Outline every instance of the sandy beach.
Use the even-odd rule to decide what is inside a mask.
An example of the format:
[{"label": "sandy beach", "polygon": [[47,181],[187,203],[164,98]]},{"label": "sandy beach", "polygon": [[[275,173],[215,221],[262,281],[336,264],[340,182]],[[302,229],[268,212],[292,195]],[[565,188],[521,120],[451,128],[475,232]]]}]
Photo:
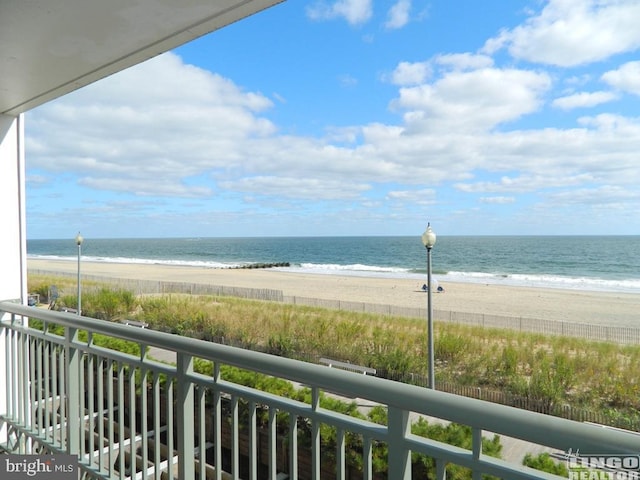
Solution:
[{"label": "sandy beach", "polygon": [[[285,296],[304,297],[410,307],[426,307],[427,296],[420,288],[424,282],[408,279],[395,279],[329,275],[319,275],[284,272],[268,269],[218,269],[176,266],[105,263],[84,261],[81,265],[81,274],[117,278],[169,281],[252,288],[263,288],[281,290]],[[476,313],[616,326],[640,327],[640,294],[636,294],[503,286],[465,283],[450,283],[440,281],[446,292],[433,294],[433,310]],[[43,271],[73,274],[77,273],[77,264],[72,261],[28,259],[29,271]]]}]

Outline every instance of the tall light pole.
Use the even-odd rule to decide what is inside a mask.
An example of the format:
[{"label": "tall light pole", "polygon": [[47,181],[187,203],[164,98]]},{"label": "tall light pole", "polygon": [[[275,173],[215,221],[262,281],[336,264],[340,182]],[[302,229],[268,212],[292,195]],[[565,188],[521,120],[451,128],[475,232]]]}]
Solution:
[{"label": "tall light pole", "polygon": [[432,287],[431,251],[436,242],[436,235],[433,231],[428,223],[427,229],[422,235],[422,242],[427,250],[427,327],[428,357],[428,388],[435,389],[434,349],[433,320],[432,297],[433,285]]},{"label": "tall light pole", "polygon": [[80,273],[81,269],[80,270],[81,262],[81,247],[83,242],[83,238],[79,231],[76,237],[75,236],[75,241],[78,248],[77,273],[77,315],[81,315],[81,277]]}]

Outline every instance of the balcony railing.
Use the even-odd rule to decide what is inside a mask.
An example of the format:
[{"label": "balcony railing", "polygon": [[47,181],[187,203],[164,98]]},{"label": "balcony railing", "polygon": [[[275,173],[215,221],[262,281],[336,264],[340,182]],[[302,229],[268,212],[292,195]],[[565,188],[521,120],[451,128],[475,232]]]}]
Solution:
[{"label": "balcony railing", "polygon": [[[466,466],[477,480],[485,474],[507,479],[560,478],[483,454],[482,433],[510,437],[562,451],[594,452],[603,455],[637,454],[640,441],[636,434],[552,417],[364,375],[126,325],[0,301],[0,349],[6,365],[5,411],[0,412],[1,448],[12,454],[63,453],[77,455],[82,477],[105,479],[256,479],[387,478],[395,480],[412,478],[412,452],[434,458],[436,478],[445,479],[448,464]],[[230,382],[220,374],[223,364],[283,379],[310,388],[310,401],[301,402]],[[411,434],[410,421],[419,415],[470,426],[473,446],[468,450]],[[384,406],[389,420],[384,426],[320,407],[322,392]],[[129,354],[96,344],[97,337],[132,341],[141,353]],[[383,446],[389,470],[376,475],[373,456]],[[174,355],[175,363],[161,363],[149,357],[151,347]],[[336,435],[330,452],[320,435],[328,428]],[[193,364],[203,362],[211,366],[210,374],[198,373]],[[349,459],[357,455],[357,477],[353,476]]]}]

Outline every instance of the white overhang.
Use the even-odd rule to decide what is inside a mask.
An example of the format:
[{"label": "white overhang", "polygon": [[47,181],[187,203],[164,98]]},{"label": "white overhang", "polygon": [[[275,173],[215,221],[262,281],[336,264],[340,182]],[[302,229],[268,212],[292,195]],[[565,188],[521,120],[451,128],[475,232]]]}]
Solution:
[{"label": "white overhang", "polygon": [[283,0],[0,0],[0,114],[17,115],[53,99],[181,45],[280,2]]}]

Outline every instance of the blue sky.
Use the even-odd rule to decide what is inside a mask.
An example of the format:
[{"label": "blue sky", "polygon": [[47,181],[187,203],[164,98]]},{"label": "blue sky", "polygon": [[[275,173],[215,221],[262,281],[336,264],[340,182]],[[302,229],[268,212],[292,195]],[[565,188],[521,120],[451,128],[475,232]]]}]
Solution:
[{"label": "blue sky", "polygon": [[27,238],[73,238],[79,230],[86,238],[137,237],[366,235],[420,235],[429,221],[438,235],[640,234],[640,27],[640,3],[635,0],[481,1],[354,0],[297,2],[291,0],[26,113]]}]

